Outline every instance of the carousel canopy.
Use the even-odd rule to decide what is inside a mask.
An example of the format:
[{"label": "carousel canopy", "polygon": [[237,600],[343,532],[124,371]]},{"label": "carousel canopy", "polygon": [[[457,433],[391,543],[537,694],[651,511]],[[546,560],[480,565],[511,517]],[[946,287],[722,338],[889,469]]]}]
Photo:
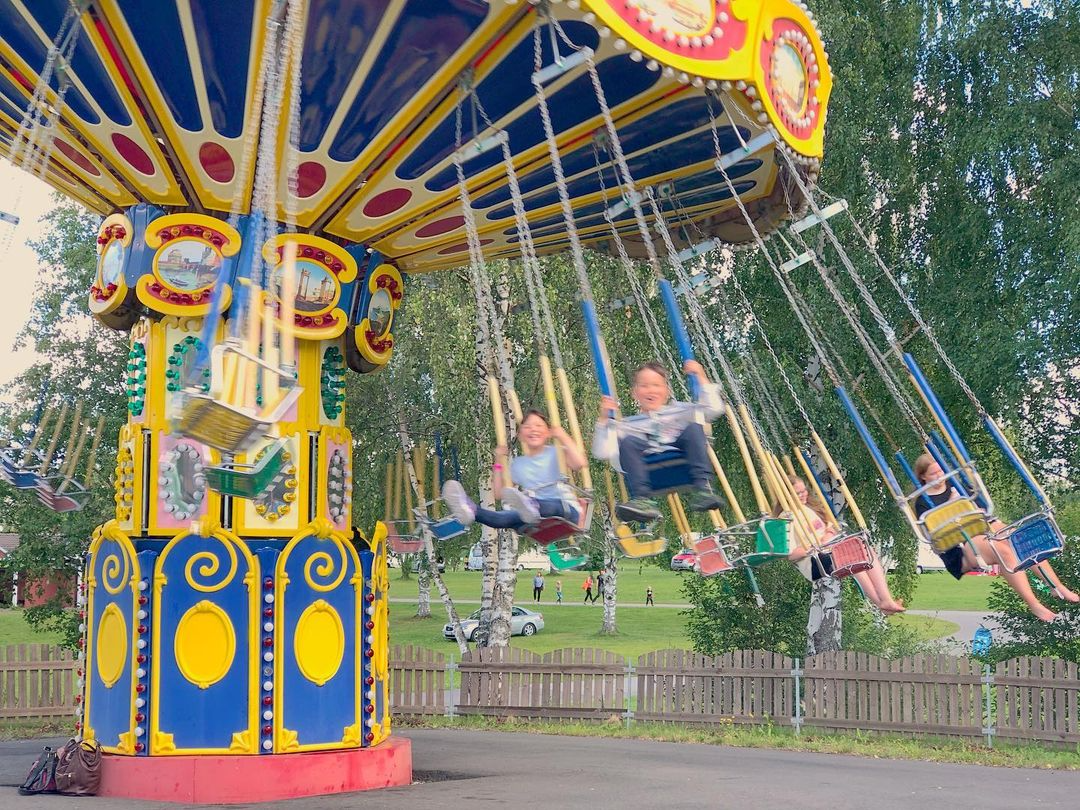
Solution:
[{"label": "carousel canopy", "polygon": [[[733,155],[727,172],[759,228],[768,232],[789,214],[793,193],[777,148],[788,149],[806,174],[816,174],[831,80],[823,46],[804,4],[785,0],[572,0],[545,5],[499,0],[307,0],[298,114],[294,130],[298,147],[297,224],[303,231],[372,247],[408,272],[460,265],[467,255],[455,168],[455,121],[463,80],[469,82],[494,126],[506,132],[538,251],[554,252],[566,245],[558,192],[533,86],[535,30],[549,12],[575,47],[590,48],[634,181],[664,189],[664,209],[696,223],[695,232],[737,244],[751,239],[716,164],[712,110],[722,153]],[[229,212],[237,183],[250,190],[255,160],[243,158],[259,136],[256,84],[266,21],[278,5],[271,0],[80,0],[75,45],[44,91],[42,128],[59,112],[44,178],[63,193],[104,215],[145,201],[168,211]],[[582,241],[603,248],[611,233],[603,214],[619,192],[611,145],[596,137],[605,130],[601,107],[589,73],[580,64],[545,85],[554,130]],[[10,152],[70,5],[68,0],[0,0],[0,151]],[[496,149],[468,159],[464,167],[484,251],[490,258],[517,254],[512,204],[501,151]],[[631,211],[616,220],[632,248],[637,233]],[[556,60],[547,27],[541,35],[543,65]],[[465,115],[465,139],[491,132]],[[290,127],[279,128],[282,152]],[[560,42],[562,59],[574,49]]]}]

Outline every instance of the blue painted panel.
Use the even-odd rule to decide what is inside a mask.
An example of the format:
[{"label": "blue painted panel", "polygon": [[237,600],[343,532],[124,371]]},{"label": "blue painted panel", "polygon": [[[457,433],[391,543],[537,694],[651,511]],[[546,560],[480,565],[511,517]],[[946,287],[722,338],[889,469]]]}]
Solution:
[{"label": "blue painted panel", "polygon": [[[662,149],[644,151],[627,159],[630,175],[635,179],[673,172],[693,164],[708,160],[716,154],[711,136],[703,136],[699,134],[667,145]],[[567,186],[571,198],[599,192],[602,188],[595,170],[569,182]],[[533,210],[559,202],[558,188],[553,185],[524,201],[526,210]],[[722,128],[719,133],[721,146],[725,153],[739,146],[738,140],[731,128]],[[614,166],[610,164],[603,167],[603,184],[609,192],[615,193],[619,184]],[[731,168],[727,174],[734,179],[733,171],[739,171],[741,176],[753,170],[747,165],[760,166],[760,161],[756,161],[756,165],[745,161]],[[513,217],[513,206],[507,205],[491,212],[490,217],[494,219]],[[720,178],[719,173],[713,173],[716,179]]]},{"label": "blue painted panel", "polygon": [[147,13],[146,4],[140,0],[119,0],[119,4],[134,38],[177,125],[187,130],[196,131],[203,128],[184,39],[181,32],[180,22],[175,0],[159,0],[154,4],[153,13]]},{"label": "blue painted panel", "polygon": [[199,53],[213,126],[222,135],[232,138],[239,137],[243,131],[250,54],[253,35],[252,27],[254,0],[231,0],[227,4],[216,0],[192,0],[191,7]]},{"label": "blue painted panel", "polygon": [[[89,713],[83,721],[94,730],[97,740],[104,746],[116,747],[120,742],[120,735],[130,730],[133,694],[132,649],[132,632],[138,621],[133,614],[133,596],[130,584],[134,561],[122,545],[116,541],[104,539],[90,560],[91,573],[96,582],[89,618],[94,631],[90,640],[92,647],[90,665],[86,674],[89,697]],[[98,632],[103,614],[114,604],[123,618],[126,654],[120,677],[109,687],[102,680],[96,653]],[[109,594],[109,588],[120,590],[117,594]]]},{"label": "blue painted panel", "polygon": [[[39,72],[46,62],[48,50],[10,0],[0,0],[0,38],[10,45],[35,72]],[[109,115],[119,114],[124,124],[131,123],[112,88],[112,80],[105,76],[104,70],[92,49],[81,36],[72,58],[73,68]],[[28,5],[34,17],[51,40],[58,31],[68,3],[64,0],[36,0]],[[77,88],[71,87],[65,97],[65,104],[84,120],[91,124],[97,124],[101,121]],[[58,89],[55,73],[51,87]]]},{"label": "blue painted panel", "polygon": [[[275,653],[282,658],[282,680],[276,686],[280,690],[282,711],[281,721],[284,728],[297,732],[297,740],[301,746],[319,743],[341,743],[345,728],[357,722],[359,711],[357,700],[359,669],[358,636],[362,631],[356,620],[359,595],[352,581],[358,572],[355,561],[345,546],[309,535],[287,551],[284,566],[288,581],[278,609],[278,621],[282,622],[281,646]],[[298,635],[298,624],[304,611],[320,602],[325,602],[338,616],[344,630],[343,656],[335,673],[321,685],[305,676],[298,662],[297,650],[304,640]],[[309,575],[315,588],[306,581]]]},{"label": "blue painted panel", "polygon": [[[599,63],[597,69],[609,106],[613,108],[651,88],[659,79],[659,73],[650,71],[626,56],[616,56]],[[578,77],[549,98],[548,103],[553,131],[556,135],[601,114],[588,73]],[[544,131],[540,111],[534,107],[505,127],[513,152],[521,152],[544,142]],[[501,150],[493,150],[465,163],[466,174],[470,175],[498,164],[502,159]],[[450,188],[457,182],[455,169],[451,165],[424,184],[430,191],[443,191]],[[447,142],[445,154],[449,154],[453,144],[452,136]]]},{"label": "blue painted panel", "polygon": [[[498,63],[498,68],[477,85],[476,94],[491,120],[497,120],[526,101],[533,98],[535,93],[531,80],[534,62],[534,40],[531,31]],[[414,151],[404,158],[397,171],[398,176],[410,180],[422,176],[452,152],[455,146],[456,114],[452,108],[450,113]],[[595,48],[600,38],[592,26],[579,22],[568,22],[562,26],[574,44]],[[466,162],[464,166],[467,175],[491,165],[491,155],[501,161],[501,150],[495,150],[488,155]],[[476,134],[471,131],[470,106],[463,109],[463,142]],[[554,61],[549,38],[542,37],[543,63]],[[554,97],[548,101],[554,115],[557,108]],[[516,148],[521,148],[516,139],[511,136],[511,144]],[[451,166],[448,173],[454,179],[455,173]],[[555,97],[563,96],[567,87]],[[579,84],[581,76],[572,84]],[[556,125],[556,133],[562,129]],[[483,127],[482,121],[477,125]]]},{"label": "blue painted panel", "polygon": [[[260,672],[252,671],[250,638],[252,617],[248,608],[249,588],[260,588],[259,570],[251,570],[241,550],[218,539],[192,535],[182,539],[159,559],[156,574],[165,576],[167,582],[155,607],[159,615],[161,640],[159,653],[154,663],[160,674],[159,711],[160,731],[172,734],[176,749],[229,749],[234,733],[249,730],[249,685],[259,679]],[[187,612],[203,601],[219,606],[230,619],[235,641],[235,651],[223,676],[205,688],[193,683],[182,673],[175,654],[178,624]],[[186,582],[185,570],[189,567],[194,582],[208,590],[197,590]],[[235,567],[228,552],[235,551]]]},{"label": "blue painted panel", "polygon": [[[345,123],[335,137],[329,152],[330,158],[341,161],[352,161],[368,143],[462,45],[483,21],[488,11],[488,4],[479,0],[409,0],[375,63],[372,73],[364,82],[352,107],[345,118]],[[314,149],[340,99],[340,90],[327,88],[323,102],[327,109],[311,116],[311,124],[301,130],[301,149]],[[356,38],[342,44],[350,51],[364,46],[368,38],[357,31]],[[386,6],[385,0],[367,0],[372,6]],[[337,80],[343,83],[352,77],[352,71]],[[339,50],[340,58],[347,64],[350,58]],[[319,52],[319,58],[331,61],[328,55]],[[449,143],[453,144],[451,120],[451,134]],[[336,84],[328,76],[328,84]]]},{"label": "blue painted panel", "polygon": [[325,135],[329,123],[375,32],[386,6],[385,0],[362,0],[351,2],[343,0],[315,0],[309,4],[301,79],[301,89],[303,101],[299,133],[301,150],[314,150]]},{"label": "blue painted panel", "polygon": [[[629,154],[650,148],[661,142],[706,125],[709,121],[708,108],[700,96],[683,99],[619,128],[619,139],[625,153]],[[595,160],[592,143],[587,143],[562,157],[564,175],[568,178],[587,171],[595,172]],[[549,163],[518,177],[523,196],[554,183],[554,172]],[[510,200],[509,188],[504,186],[477,198],[473,206],[480,210]],[[720,127],[721,146],[725,148],[727,143],[736,144],[730,135],[730,127]],[[599,157],[602,165],[609,163],[609,158],[602,149]],[[750,138],[748,129],[740,128],[744,138]]]}]

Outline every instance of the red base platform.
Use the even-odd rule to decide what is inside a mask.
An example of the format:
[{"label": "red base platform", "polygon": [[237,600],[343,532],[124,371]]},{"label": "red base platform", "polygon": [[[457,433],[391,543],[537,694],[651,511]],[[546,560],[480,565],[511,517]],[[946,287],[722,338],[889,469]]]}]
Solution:
[{"label": "red base platform", "polygon": [[159,801],[207,804],[231,804],[265,802],[319,795],[343,793],[407,785],[412,781],[411,742],[407,738],[393,737],[377,746],[370,748],[291,754],[228,756],[173,756],[135,757],[107,755],[103,758],[102,775],[99,796]]}]

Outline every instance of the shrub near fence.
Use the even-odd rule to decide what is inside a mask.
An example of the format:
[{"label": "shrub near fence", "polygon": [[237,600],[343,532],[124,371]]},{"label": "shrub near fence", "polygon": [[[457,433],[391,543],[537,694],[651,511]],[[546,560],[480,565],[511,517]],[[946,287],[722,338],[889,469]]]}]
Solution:
[{"label": "shrub near fence", "polygon": [[[662,650],[644,654],[634,663],[604,650],[574,648],[539,655],[516,648],[472,650],[460,663],[431,649],[398,645],[390,651],[392,713],[401,717],[464,714],[506,717],[608,721],[613,719],[701,724],[730,723],[876,731],[1038,741],[1074,745],[1080,742],[1080,681],[1076,664],[1053,659],[1019,658],[988,667],[965,657],[917,656],[892,661],[858,653],[829,653],[803,661],[761,651],[738,651],[714,657],[683,650]],[[70,715],[74,708],[76,663],[69,652],[42,644],[0,648],[0,718],[43,718]]]},{"label": "shrub near fence", "polygon": [[72,715],[75,703],[75,660],[70,651],[51,645],[21,644],[0,647],[0,719],[28,718],[33,719]]}]

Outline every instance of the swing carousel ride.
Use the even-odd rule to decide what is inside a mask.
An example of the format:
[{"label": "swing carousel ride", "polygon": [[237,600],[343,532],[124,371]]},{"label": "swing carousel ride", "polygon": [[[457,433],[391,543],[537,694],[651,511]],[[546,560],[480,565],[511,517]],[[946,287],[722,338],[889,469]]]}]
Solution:
[{"label": "swing carousel ride", "polygon": [[[584,448],[537,257],[567,250],[577,273],[585,327],[601,394],[616,393],[582,252],[587,248],[616,255],[658,358],[670,368],[697,357],[731,403],[725,417],[754,501],[744,509],[711,447],[710,461],[728,508],[709,512],[712,533],[695,541],[681,495],[692,482],[676,447],[651,446],[647,466],[651,493],[665,497],[684,542],[695,544],[702,576],[741,570],[760,603],[752,570],[800,547],[816,560],[828,556],[834,577],[861,577],[877,564],[864,519],[736,276],[729,279],[728,320],[751,324],[784,386],[772,391],[750,362],[740,377],[698,295],[703,277],[689,269],[722,245],[758,248],[913,533],[942,552],[990,535],[990,548],[1010,575],[1039,570],[1062,546],[1049,501],[853,218],[865,252],[897,292],[1003,452],[1040,503],[1037,511],[1006,528],[991,525],[992,501],[971,457],[914,358],[904,351],[828,221],[847,209],[815,189],[832,77],[812,16],[799,0],[235,0],[162,0],[151,14],[126,0],[0,0],[0,152],[102,217],[89,309],[104,325],[129,332],[127,421],[117,438],[114,515],[95,530],[86,563],[80,731],[106,750],[104,793],[149,799],[245,802],[410,782],[409,742],[389,734],[387,547],[413,554],[466,529],[439,509],[440,454],[426,478],[427,451],[408,442],[385,472],[386,520],[367,530],[352,529],[352,492],[379,497],[381,471],[353,470],[353,439],[344,423],[344,375],[378,372],[393,355],[395,318],[410,275],[466,265],[475,295],[497,440],[506,446],[504,414],[522,421],[486,263],[500,257],[521,260],[548,412]],[[862,412],[893,442],[876,412],[848,396],[849,373],[793,279],[804,265],[815,269],[900,410],[960,497],[925,510],[914,507],[938,481],[901,487]],[[58,511],[82,508],[103,428],[93,431],[85,480],[75,480],[88,434],[80,405],[44,398],[35,425],[9,438],[0,455],[2,477]],[[588,465],[576,477],[577,518],[549,518],[522,531],[562,570],[580,565],[594,507]],[[882,354],[803,233],[814,228],[846,272],[890,347]],[[667,543],[648,525],[616,523],[617,543],[627,556],[656,555]],[[651,269],[677,351],[664,342],[635,263]],[[798,475],[825,510],[818,528],[792,486]],[[605,469],[606,498],[627,500],[621,477]],[[915,478],[897,442],[894,460]],[[691,395],[697,381],[674,381]]]},{"label": "swing carousel ride", "polygon": [[[387,521],[353,535],[353,490],[379,497],[381,472],[354,469],[343,395],[345,374],[378,372],[393,355],[395,318],[409,275],[468,265],[477,300],[498,433],[504,406],[521,419],[484,263],[505,257],[523,261],[550,414],[562,410],[575,443],[584,444],[551,325],[537,256],[568,250],[579,273],[585,322],[602,394],[615,393],[582,256],[586,247],[620,259],[644,322],[657,326],[631,267],[639,259],[653,270],[681,361],[699,357],[731,402],[726,419],[747,471],[755,506],[743,510],[714,454],[711,459],[730,514],[710,513],[713,534],[697,542],[702,575],[744,570],[788,554],[791,541],[824,552],[787,482],[798,472],[826,506],[835,576],[858,575],[872,565],[864,519],[736,280],[730,306],[756,328],[785,385],[781,392],[734,373],[686,265],[725,244],[761,249],[912,531],[940,551],[990,533],[991,496],[916,361],[903,351],[827,221],[847,209],[815,190],[832,76],[812,15],[799,0],[235,0],[163,0],[153,8],[123,0],[0,0],[0,153],[102,217],[89,311],[106,326],[130,333],[126,384],[128,418],[117,439],[114,513],[95,531],[87,558],[80,731],[107,751],[103,790],[114,795],[211,801],[249,801],[410,782],[409,743],[389,733],[387,539],[423,546]],[[845,387],[846,374],[790,274],[806,264],[816,269],[915,432],[962,497],[917,516],[912,507],[928,486],[905,492]],[[2,478],[60,512],[83,507],[103,428],[77,404],[44,398],[35,425],[10,439],[0,455]],[[1040,509],[994,537],[1012,543],[997,560],[1011,572],[1036,569],[1061,548],[1049,501],[855,224],[865,249],[900,294],[993,437],[1040,502]],[[905,369],[891,369],[801,233],[818,227]],[[578,520],[549,521],[526,532],[564,569],[584,559],[572,538],[589,531],[593,482],[582,469]],[[649,479],[689,538],[686,512],[678,496],[688,483],[676,453],[657,447]],[[620,547],[630,557],[656,553],[664,544],[649,528],[618,525]],[[397,502],[425,460],[405,448],[385,479]],[[427,522],[437,539],[459,533],[461,526],[434,513]],[[787,396],[801,419],[793,426],[779,402]],[[614,501],[619,484],[605,471],[607,494]],[[789,517],[765,520],[778,501]],[[856,526],[843,527],[839,506],[846,506]],[[88,443],[87,477],[77,474]]]}]

